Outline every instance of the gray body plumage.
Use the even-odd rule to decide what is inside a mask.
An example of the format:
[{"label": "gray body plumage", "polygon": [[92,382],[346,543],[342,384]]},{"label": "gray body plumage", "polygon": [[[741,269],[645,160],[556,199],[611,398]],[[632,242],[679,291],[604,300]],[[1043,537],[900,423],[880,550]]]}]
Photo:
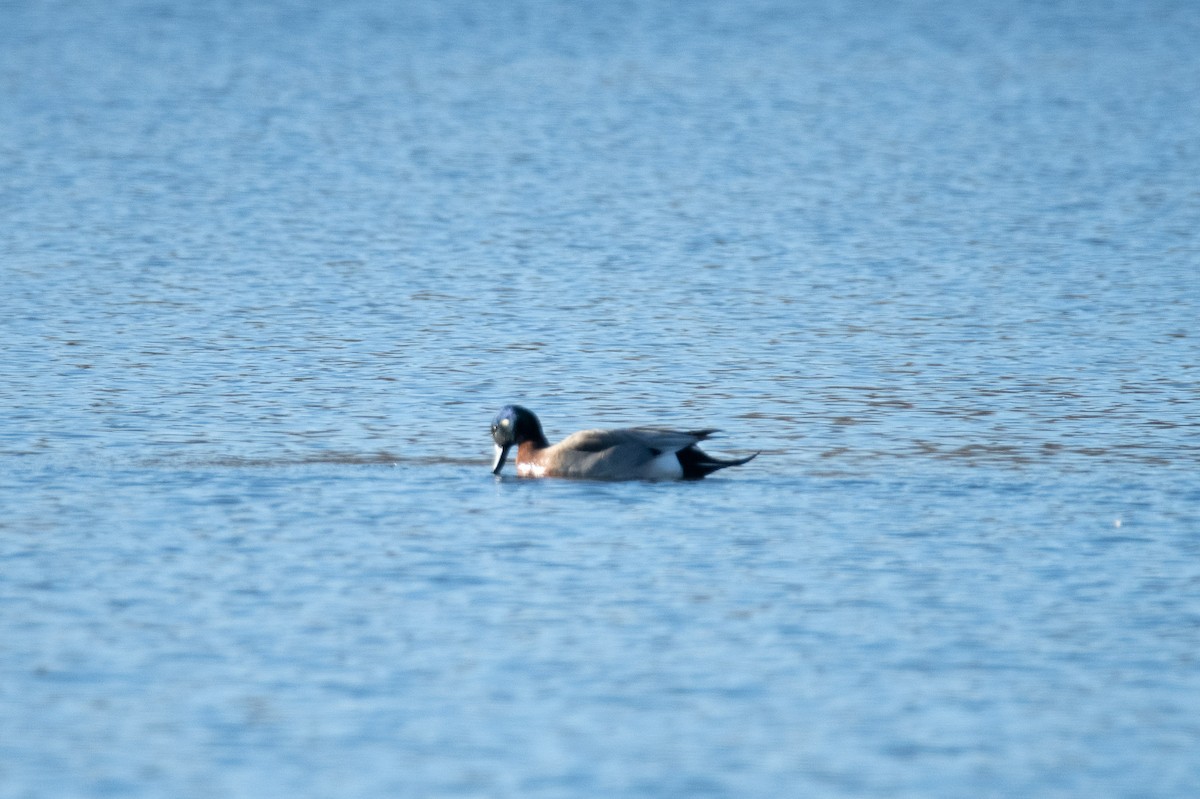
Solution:
[{"label": "gray body plumage", "polygon": [[540,452],[539,460],[549,474],[567,477],[585,477],[595,479],[677,479],[683,477],[683,471],[677,459],[663,458],[664,455],[673,455],[704,440],[715,430],[681,431],[660,428],[623,428],[608,430],[595,429],[578,432]]}]

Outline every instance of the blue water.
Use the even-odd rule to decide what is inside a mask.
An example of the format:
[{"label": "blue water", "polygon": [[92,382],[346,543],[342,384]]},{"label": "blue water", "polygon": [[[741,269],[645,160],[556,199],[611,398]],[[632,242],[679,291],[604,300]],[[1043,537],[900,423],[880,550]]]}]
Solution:
[{"label": "blue water", "polygon": [[[1196,797],[1200,782],[1200,6],[1190,2],[483,2],[28,2],[0,3],[0,797]],[[491,477],[488,421],[509,401],[533,407],[553,439],[584,427],[648,424],[723,428],[713,454],[762,456],[697,484],[602,484]]]}]

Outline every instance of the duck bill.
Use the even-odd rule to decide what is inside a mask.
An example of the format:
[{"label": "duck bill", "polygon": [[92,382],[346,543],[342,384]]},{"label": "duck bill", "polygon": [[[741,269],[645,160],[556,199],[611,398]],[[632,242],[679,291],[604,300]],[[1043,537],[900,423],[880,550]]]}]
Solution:
[{"label": "duck bill", "polygon": [[511,445],[502,446],[497,443],[494,447],[494,460],[492,468],[492,473],[498,476],[506,461]]}]

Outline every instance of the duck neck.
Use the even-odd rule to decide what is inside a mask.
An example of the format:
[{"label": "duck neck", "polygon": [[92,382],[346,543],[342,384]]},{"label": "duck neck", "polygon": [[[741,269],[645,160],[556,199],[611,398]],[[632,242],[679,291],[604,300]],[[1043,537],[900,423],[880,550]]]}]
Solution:
[{"label": "duck neck", "polygon": [[528,461],[538,451],[547,447],[548,443],[544,437],[539,440],[526,440],[519,445],[517,452],[518,462]]},{"label": "duck neck", "polygon": [[535,429],[529,434],[527,439],[520,444],[519,449],[524,449],[529,446],[530,451],[534,451],[545,448],[549,446],[549,442],[545,436],[539,423],[534,419],[534,425]]}]

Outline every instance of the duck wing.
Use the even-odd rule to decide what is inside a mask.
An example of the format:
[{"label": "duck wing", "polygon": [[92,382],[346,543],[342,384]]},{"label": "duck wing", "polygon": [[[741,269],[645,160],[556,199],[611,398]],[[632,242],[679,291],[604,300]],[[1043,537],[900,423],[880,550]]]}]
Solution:
[{"label": "duck wing", "polygon": [[595,453],[619,447],[623,450],[644,450],[648,458],[667,451],[677,452],[704,440],[717,431],[713,429],[686,431],[648,427],[603,430],[598,429],[581,431],[571,435],[556,446],[566,450]]}]

